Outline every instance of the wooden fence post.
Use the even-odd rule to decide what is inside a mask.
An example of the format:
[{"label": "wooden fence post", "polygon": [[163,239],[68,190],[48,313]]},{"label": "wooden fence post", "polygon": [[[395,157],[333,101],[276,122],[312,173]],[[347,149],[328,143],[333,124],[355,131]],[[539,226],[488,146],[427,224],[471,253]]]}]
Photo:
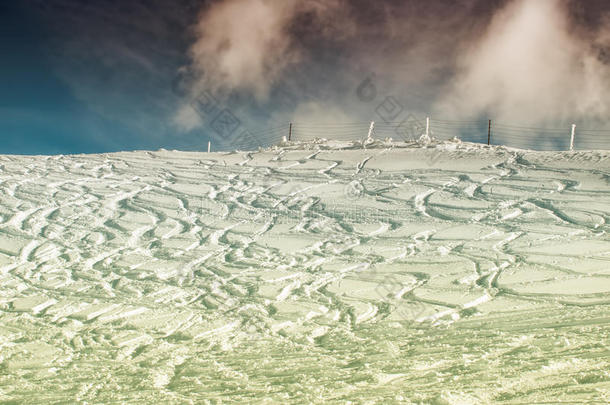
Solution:
[{"label": "wooden fence post", "polygon": [[488,140],[487,144],[490,145],[491,131],[491,119],[489,119],[488,124]]},{"label": "wooden fence post", "polygon": [[573,151],[574,149],[575,130],[576,125],[574,124],[572,124],[571,136],[570,145],[570,151]]}]

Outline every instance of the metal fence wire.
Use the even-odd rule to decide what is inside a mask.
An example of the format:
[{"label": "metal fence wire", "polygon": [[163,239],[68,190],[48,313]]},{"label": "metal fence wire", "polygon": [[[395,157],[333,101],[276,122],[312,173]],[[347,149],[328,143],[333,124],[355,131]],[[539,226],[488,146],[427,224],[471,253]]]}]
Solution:
[{"label": "metal fence wire", "polygon": [[[411,141],[416,140],[426,133],[426,127],[430,137],[442,141],[457,138],[463,141],[496,145],[501,145],[525,149],[559,151],[572,149],[577,150],[603,149],[610,150],[610,129],[582,129],[569,127],[561,128],[545,128],[522,126],[486,120],[482,121],[464,121],[429,119],[427,124],[426,119],[411,118],[400,122],[375,122],[372,134],[373,139],[383,139],[390,138],[400,141]],[[357,123],[329,124],[292,123],[292,140],[306,141],[316,138],[321,138],[343,140],[358,140],[366,138],[369,132],[370,122],[361,122]]]},{"label": "metal fence wire", "polygon": [[232,144],[230,148],[251,149],[261,146],[278,144],[283,139],[298,142],[303,142],[321,139],[344,141],[360,141],[366,139],[370,133],[371,138],[379,140],[392,139],[396,141],[416,141],[426,133],[433,140],[443,141],[458,137],[461,141],[543,151],[590,150],[610,150],[610,129],[580,129],[573,126],[561,128],[546,128],[522,126],[488,120],[482,121],[465,121],[418,118],[412,116],[400,122],[385,122],[375,121],[371,129],[371,122],[326,123],[296,122],[250,133],[246,143],[238,145]]}]

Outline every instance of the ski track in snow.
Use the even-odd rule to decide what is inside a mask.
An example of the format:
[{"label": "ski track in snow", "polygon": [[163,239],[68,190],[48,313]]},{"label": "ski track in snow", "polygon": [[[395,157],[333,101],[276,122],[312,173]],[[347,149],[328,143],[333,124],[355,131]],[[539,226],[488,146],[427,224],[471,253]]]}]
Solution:
[{"label": "ski track in snow", "polygon": [[329,143],[287,145],[248,153],[141,152],[66,156],[0,156],[0,401],[24,401],[34,396],[38,402],[182,402],[220,401],[333,402],[360,401],[434,403],[610,402],[610,226],[610,154],[606,152],[543,153],[448,142],[426,148],[403,148],[376,143],[364,149]]}]

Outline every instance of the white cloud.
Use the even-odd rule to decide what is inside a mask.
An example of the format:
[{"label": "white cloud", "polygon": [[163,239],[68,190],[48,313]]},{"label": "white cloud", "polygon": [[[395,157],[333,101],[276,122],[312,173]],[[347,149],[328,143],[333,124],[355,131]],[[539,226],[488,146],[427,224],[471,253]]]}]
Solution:
[{"label": "white cloud", "polygon": [[180,131],[186,132],[190,131],[203,125],[203,121],[197,112],[188,104],[183,104],[178,110],[173,118],[173,122],[177,127]]},{"label": "white cloud", "polygon": [[516,0],[495,15],[485,35],[465,51],[447,97],[441,99],[437,106],[439,113],[449,112],[458,116],[465,116],[486,113],[500,120],[524,123],[549,123],[586,117],[601,119],[607,116],[610,98],[603,90],[610,86],[609,67],[599,60],[593,49],[591,39],[577,34],[570,25],[564,1],[556,0]]}]

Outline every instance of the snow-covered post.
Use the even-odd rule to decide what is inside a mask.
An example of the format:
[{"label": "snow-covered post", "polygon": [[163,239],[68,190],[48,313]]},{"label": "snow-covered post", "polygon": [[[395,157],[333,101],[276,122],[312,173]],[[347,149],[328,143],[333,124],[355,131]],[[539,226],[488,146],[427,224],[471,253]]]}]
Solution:
[{"label": "snow-covered post", "polygon": [[369,143],[373,142],[373,131],[375,128],[375,121],[371,121],[371,125],[369,128],[369,132],[367,136],[366,137],[366,141],[363,143]]},{"label": "snow-covered post", "polygon": [[210,153],[211,149],[211,143],[212,142],[208,141],[207,152]]},{"label": "snow-covered post", "polygon": [[576,125],[574,124],[572,124],[571,136],[570,145],[570,151],[573,151],[574,149],[575,130]]},{"label": "snow-covered post", "polygon": [[418,140],[418,143],[426,145],[430,143],[431,142],[430,135],[430,119],[428,116],[426,119],[426,128],[425,133],[421,134]]},{"label": "snow-covered post", "polygon": [[367,140],[372,140],[372,136],[374,128],[375,121],[371,121],[368,133]]}]

